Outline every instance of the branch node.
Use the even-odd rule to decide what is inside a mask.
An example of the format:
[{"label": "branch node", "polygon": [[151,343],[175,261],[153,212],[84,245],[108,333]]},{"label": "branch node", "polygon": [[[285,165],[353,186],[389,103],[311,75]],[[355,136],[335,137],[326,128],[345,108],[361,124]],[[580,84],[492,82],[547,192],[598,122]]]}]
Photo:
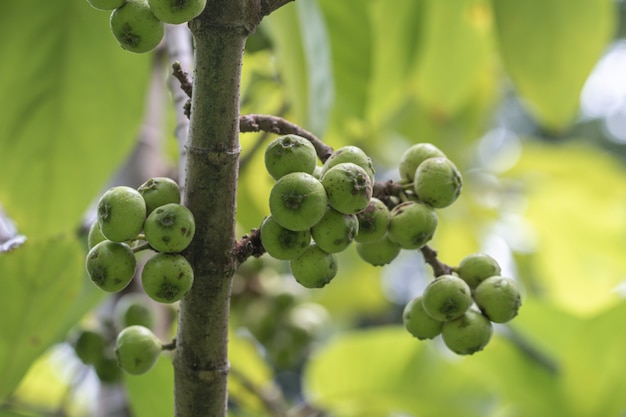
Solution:
[{"label": "branch node", "polygon": [[277,116],[257,114],[241,115],[239,119],[241,133],[263,131],[281,135],[294,134],[302,137],[308,140],[312,143],[321,162],[325,162],[333,152],[333,149],[318,138],[313,133],[309,132],[297,125]]},{"label": "branch node", "polygon": [[420,248],[420,250],[424,257],[425,262],[431,266],[433,270],[435,277],[452,274],[453,268],[441,262],[437,257],[437,251],[427,245]]}]

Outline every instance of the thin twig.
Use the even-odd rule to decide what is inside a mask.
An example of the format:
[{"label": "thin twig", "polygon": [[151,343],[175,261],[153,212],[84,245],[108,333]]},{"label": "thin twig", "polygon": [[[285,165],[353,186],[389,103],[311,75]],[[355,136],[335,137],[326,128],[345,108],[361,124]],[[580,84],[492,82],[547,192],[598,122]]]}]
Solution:
[{"label": "thin twig", "polygon": [[[263,132],[263,134],[259,136],[257,140],[247,152],[240,159],[239,168],[240,174],[246,168],[254,156],[259,150],[263,145],[271,133],[272,132]],[[284,115],[288,109],[289,105],[283,104],[280,109],[276,112],[276,116],[280,117]]]},{"label": "thin twig", "polygon": [[176,349],[176,338],[173,338],[170,342],[166,343],[163,343],[161,346],[162,350],[167,351],[172,351]]},{"label": "thin twig", "polygon": [[419,249],[424,257],[425,262],[431,266],[436,277],[443,275],[452,274],[453,268],[440,261],[437,257],[437,251],[433,249],[427,245],[426,245]]},{"label": "thin twig", "polygon": [[189,74],[182,69],[180,62],[176,61],[172,64],[173,76],[180,82],[180,86],[183,91],[190,99],[192,96],[193,88],[192,83],[189,77]]},{"label": "thin twig", "polygon": [[522,334],[511,326],[507,325],[506,330],[502,334],[508,340],[527,357],[549,373],[556,376],[560,373],[559,363],[542,351]]},{"label": "thin twig", "polygon": [[260,229],[252,229],[249,234],[245,235],[236,243],[233,254],[237,265],[240,265],[250,257],[259,257],[265,253],[265,250],[261,242],[260,235]]},{"label": "thin twig", "polygon": [[252,132],[259,132],[261,131],[273,133],[280,135],[294,134],[302,137],[310,141],[315,148],[319,159],[324,162],[328,159],[333,152],[332,148],[323,142],[313,134],[281,117],[269,115],[257,114],[240,115],[239,122],[239,128],[241,133]]}]

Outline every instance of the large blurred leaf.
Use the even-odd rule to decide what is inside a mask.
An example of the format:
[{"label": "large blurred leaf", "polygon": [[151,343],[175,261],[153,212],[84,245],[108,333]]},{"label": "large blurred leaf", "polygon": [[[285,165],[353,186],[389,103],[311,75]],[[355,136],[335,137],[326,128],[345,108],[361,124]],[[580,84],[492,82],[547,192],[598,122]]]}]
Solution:
[{"label": "large blurred leaf", "polygon": [[314,405],[330,411],[335,416],[381,417],[396,414],[422,415],[431,417],[486,416],[490,407],[490,396],[480,384],[468,384],[463,371],[456,369],[432,348],[433,342],[421,342],[411,337],[402,327],[390,327],[351,333],[336,339],[323,349],[313,358],[305,369],[304,380],[307,399]]},{"label": "large blurred leaf", "polygon": [[279,72],[283,78],[298,122],[316,134],[321,135],[326,129],[334,92],[334,87],[329,40],[323,16],[320,10],[317,0],[301,0],[292,5],[284,7],[273,13],[265,19],[264,28],[268,31],[274,45]]},{"label": "large blurred leaf", "polygon": [[563,374],[561,359],[565,345],[571,343],[571,336],[579,326],[579,320],[549,305],[533,299],[524,299],[519,315],[510,323],[516,330],[506,338],[495,335],[482,353],[474,355],[470,360],[463,360],[458,366],[472,373],[473,381],[484,385],[491,391],[498,393],[501,402],[507,405],[511,416],[567,416],[567,405],[561,394],[560,384]]},{"label": "large blurred leaf", "polygon": [[329,0],[320,0],[320,6],[323,11],[326,24],[328,30],[332,55],[332,69],[335,82],[336,95],[332,113],[339,118],[337,122],[344,123],[351,118],[362,116],[368,102],[367,84],[370,76],[371,48],[372,36],[367,9],[361,0],[345,0],[341,1]]},{"label": "large blurred leaf", "polygon": [[0,327],[0,400],[8,395],[15,387],[34,360],[53,343],[59,341],[68,329],[66,316],[71,310],[82,285],[84,253],[80,245],[76,240],[67,238],[58,238],[42,242],[28,242],[11,252],[0,254],[0,277],[2,277],[3,289],[0,293],[0,303],[4,319]]},{"label": "large blurred leaf", "polygon": [[1,45],[4,66],[0,84],[2,107],[0,114],[0,166],[3,172],[0,187],[0,201],[23,233],[30,235],[50,235],[75,228],[85,209],[131,146],[142,111],[148,60],[146,56],[133,55],[121,49],[111,35],[108,26],[108,14],[94,10],[83,0],[24,0],[17,2],[3,2],[0,6],[0,37],[12,40]]},{"label": "large blurred leaf", "polygon": [[577,314],[586,314],[604,309],[607,304],[615,301],[618,294],[613,290],[624,278],[626,259],[623,255],[623,248],[626,241],[626,170],[611,157],[589,147],[577,145],[564,146],[534,145],[527,144],[524,149],[522,158],[510,174],[521,182],[527,198],[527,208],[519,213],[529,220],[537,237],[536,253],[532,256],[538,283],[553,302]]},{"label": "large blurred leaf", "polygon": [[446,115],[453,114],[466,104],[470,94],[474,93],[476,82],[481,73],[489,71],[489,36],[491,25],[491,11],[487,0],[465,0],[453,2],[436,0],[427,0],[424,7],[424,30],[415,81],[417,97],[429,108]]},{"label": "large blurred leaf", "polygon": [[524,0],[492,0],[501,55],[506,69],[512,78],[521,95],[528,100],[531,110],[540,121],[549,128],[558,130],[564,127],[573,120],[577,113],[580,93],[585,80],[606,46],[613,33],[614,21],[614,0]]},{"label": "large blurred leaf", "polygon": [[272,381],[273,373],[270,367],[261,355],[260,347],[252,337],[242,332],[234,332],[229,335],[229,353],[231,368],[231,372],[229,376],[229,394],[237,403],[238,407],[244,411],[248,411],[257,416],[263,416],[264,407],[263,402],[257,393],[258,391],[271,398],[278,398],[277,388]]},{"label": "large blurred leaf", "polygon": [[[411,97],[407,93],[409,74],[418,50],[419,38],[424,22],[423,9],[423,0],[396,0],[391,8],[387,1],[373,1],[369,8],[372,30],[371,46],[372,50],[371,67],[371,75],[368,101],[363,103],[367,108],[367,121],[377,126],[393,118],[393,114]],[[355,68],[356,74],[365,73],[362,69]]]},{"label": "large blurred leaf", "polygon": [[134,417],[167,417],[174,415],[174,375],[171,358],[162,355],[154,366],[149,372],[142,375],[125,375],[124,384],[126,388],[131,409]]},{"label": "large blurred leaf", "polygon": [[588,320],[575,332],[571,334],[567,347],[564,351],[564,374],[563,383],[569,409],[568,416],[592,417],[596,416],[611,417],[618,417],[623,416],[626,409],[626,380],[623,376],[626,372],[626,357],[623,350],[626,345],[626,333],[621,330],[626,316],[626,301]]}]

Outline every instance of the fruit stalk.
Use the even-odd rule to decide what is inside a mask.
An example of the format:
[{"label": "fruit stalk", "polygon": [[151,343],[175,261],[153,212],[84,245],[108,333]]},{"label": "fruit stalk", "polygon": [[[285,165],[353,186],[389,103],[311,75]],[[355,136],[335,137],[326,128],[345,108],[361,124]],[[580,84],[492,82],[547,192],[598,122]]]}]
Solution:
[{"label": "fruit stalk", "polygon": [[195,275],[194,285],[180,303],[179,323],[174,364],[175,386],[175,415],[179,417],[219,417],[227,415],[227,380],[229,369],[227,354],[229,303],[232,277],[236,268],[232,252],[235,241],[235,211],[239,154],[239,88],[243,50],[246,38],[256,22],[251,23],[246,13],[248,0],[213,0],[198,18],[190,22],[195,48],[195,68],[189,137],[187,145],[186,180],[183,202],[192,212],[196,220],[196,235],[184,254],[192,265]]}]

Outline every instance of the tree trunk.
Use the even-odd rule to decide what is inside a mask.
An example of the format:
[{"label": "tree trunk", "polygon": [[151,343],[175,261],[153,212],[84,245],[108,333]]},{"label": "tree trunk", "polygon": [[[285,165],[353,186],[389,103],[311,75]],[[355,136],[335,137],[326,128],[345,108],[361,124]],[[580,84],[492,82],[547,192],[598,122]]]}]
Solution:
[{"label": "tree trunk", "polygon": [[185,253],[195,272],[194,286],[180,304],[178,335],[174,362],[175,374],[175,415],[179,417],[221,417],[227,415],[227,382],[229,367],[227,353],[229,306],[232,277],[235,267],[232,251],[235,241],[235,215],[239,154],[239,90],[242,59],[245,42],[250,30],[246,25],[244,0],[209,0],[205,12],[190,24],[194,41],[195,65],[189,137],[187,145],[187,157],[184,202],[194,214],[196,221],[196,233],[192,243]]}]

